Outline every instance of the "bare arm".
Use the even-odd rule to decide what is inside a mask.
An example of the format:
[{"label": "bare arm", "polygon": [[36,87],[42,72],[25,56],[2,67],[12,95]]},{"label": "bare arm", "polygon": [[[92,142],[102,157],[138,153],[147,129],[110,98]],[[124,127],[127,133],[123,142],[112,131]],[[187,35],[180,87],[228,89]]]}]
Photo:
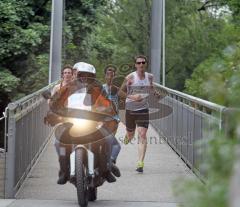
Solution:
[{"label": "bare arm", "polygon": [[124,100],[127,96],[127,84],[128,80],[129,79],[125,78],[120,88],[119,87],[118,95],[120,98],[124,98]]},{"label": "bare arm", "polygon": [[[53,96],[60,88],[60,84],[58,84],[54,86],[51,92],[51,97],[53,97]],[[48,99],[48,104],[50,104],[50,99]]]},{"label": "bare arm", "polygon": [[51,93],[52,97],[60,88],[60,84],[56,84],[58,85],[55,85]]},{"label": "bare arm", "polygon": [[128,75],[124,80],[123,83],[120,88],[118,92],[119,97],[122,98],[126,99],[127,98],[131,99],[135,101],[141,101],[142,99],[142,97],[140,95],[136,94],[133,95],[129,94],[128,96],[127,91],[127,86],[131,85],[132,83],[133,75],[132,74]]},{"label": "bare arm", "polygon": [[151,90],[153,94],[156,98],[161,99],[163,98],[168,94],[167,91],[163,90],[165,91],[157,89],[153,84],[153,75],[151,74],[150,73],[149,78]]}]

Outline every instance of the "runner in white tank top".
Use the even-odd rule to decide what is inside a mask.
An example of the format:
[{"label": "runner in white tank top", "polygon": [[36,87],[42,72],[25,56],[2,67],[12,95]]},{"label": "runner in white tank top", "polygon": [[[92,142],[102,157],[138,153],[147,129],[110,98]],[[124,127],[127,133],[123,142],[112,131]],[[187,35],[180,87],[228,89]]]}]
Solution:
[{"label": "runner in white tank top", "polygon": [[153,75],[149,73],[145,72],[147,65],[147,59],[144,55],[140,55],[135,58],[135,65],[136,71],[130,74],[126,77],[124,82],[120,89],[119,96],[125,96],[125,88],[127,93],[126,100],[126,117],[125,115],[126,123],[126,129],[127,133],[123,143],[128,144],[134,136],[136,127],[137,127],[139,143],[138,148],[138,159],[136,171],[142,174],[144,165],[144,160],[147,147],[147,139],[146,135],[149,123],[149,114],[148,107],[149,109],[148,100],[148,96],[150,92],[153,88]]},{"label": "runner in white tank top", "polygon": [[[126,109],[129,110],[136,111],[144,109],[147,109],[149,106],[148,101],[148,97],[150,88],[152,85],[152,75],[149,73],[145,72],[144,74],[144,78],[142,79],[141,80],[137,72],[136,71],[129,74],[128,78],[131,80],[131,85],[130,83],[127,87],[127,92],[126,105]],[[129,95],[140,95],[142,98],[142,100],[136,101],[130,98],[128,98]]]}]

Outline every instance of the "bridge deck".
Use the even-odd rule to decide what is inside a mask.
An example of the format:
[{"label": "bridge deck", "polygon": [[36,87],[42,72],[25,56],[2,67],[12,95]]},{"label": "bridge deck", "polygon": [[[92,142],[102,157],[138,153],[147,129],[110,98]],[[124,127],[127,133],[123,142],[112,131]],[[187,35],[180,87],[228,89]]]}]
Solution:
[{"label": "bridge deck", "polygon": [[[137,174],[135,171],[135,167],[137,159],[137,144],[122,145],[122,149],[119,156],[118,165],[120,167],[122,175],[117,181],[118,182],[112,184],[106,183],[98,189],[98,201],[89,204],[90,207],[93,206],[109,206],[122,207],[126,206],[153,207],[175,207],[177,202],[173,196],[172,187],[172,183],[176,178],[183,177],[195,177],[173,150],[165,143],[158,141],[160,140],[158,135],[152,127],[148,132],[148,137],[154,137],[157,139],[151,139],[152,143],[150,143],[150,138],[146,156],[144,172],[143,174]],[[78,206],[77,202],[76,191],[72,184],[68,184],[61,186],[56,184],[58,168],[57,158],[53,144],[53,140],[51,140],[44,153],[19,192],[16,200],[0,201],[0,206],[17,207],[48,207],[52,206],[65,207]],[[120,124],[117,134],[117,138],[122,139],[125,132],[124,124]]]}]

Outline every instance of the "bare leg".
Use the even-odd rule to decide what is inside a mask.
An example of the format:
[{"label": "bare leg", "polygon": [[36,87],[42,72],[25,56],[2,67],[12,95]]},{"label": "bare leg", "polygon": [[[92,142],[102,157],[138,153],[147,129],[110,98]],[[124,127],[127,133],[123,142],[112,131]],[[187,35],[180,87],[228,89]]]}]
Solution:
[{"label": "bare leg", "polygon": [[124,138],[123,142],[126,146],[133,138],[135,133],[135,129],[134,131],[128,131],[127,129],[127,132]]},{"label": "bare leg", "polygon": [[139,127],[137,128],[138,132],[138,137],[139,141],[138,150],[138,156],[139,160],[137,160],[143,162],[145,157],[147,146],[147,139],[146,135],[147,131],[147,128],[141,127]]},{"label": "bare leg", "polygon": [[133,139],[135,133],[135,129],[134,131],[129,132],[131,131],[127,131],[127,136],[129,141]]}]

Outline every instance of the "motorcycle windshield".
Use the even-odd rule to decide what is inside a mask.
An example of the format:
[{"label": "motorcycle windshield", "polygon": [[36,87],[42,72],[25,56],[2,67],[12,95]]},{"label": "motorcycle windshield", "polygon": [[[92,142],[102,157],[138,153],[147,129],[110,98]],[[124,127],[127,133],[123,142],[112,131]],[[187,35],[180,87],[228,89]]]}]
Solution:
[{"label": "motorcycle windshield", "polygon": [[91,95],[87,93],[87,88],[85,87],[78,90],[72,94],[68,97],[66,105],[67,105],[67,108],[72,109],[80,109],[90,111],[92,111],[92,107],[93,103],[92,104],[92,99]]},{"label": "motorcycle windshield", "polygon": [[93,112],[93,105],[94,105],[92,96],[88,91],[87,87],[84,86],[86,85],[77,85],[78,87],[73,88],[66,100],[64,105],[68,112],[72,112],[73,116],[69,116],[65,118],[65,121],[70,123],[73,125],[70,127],[69,134],[73,137],[82,137],[92,133],[97,132],[99,124],[101,123],[95,120],[92,120],[91,112]]},{"label": "motorcycle windshield", "polygon": [[[111,101],[104,96],[102,88],[102,85],[97,82],[91,81],[92,82],[83,83],[76,79],[76,81],[68,85],[64,88],[62,88],[60,93],[56,100],[56,104],[55,104],[58,109],[56,111],[58,114],[64,117],[66,123],[70,123],[67,128],[70,130],[66,133],[76,138],[73,142],[79,143],[93,141],[103,137],[103,135],[98,133],[104,125],[104,123],[113,120],[112,114]],[[65,137],[68,138],[68,136]]]},{"label": "motorcycle windshield", "polygon": [[102,84],[95,80],[96,79],[90,80],[87,79],[87,81],[83,82],[79,80],[75,80],[68,84],[60,88],[60,90],[54,94],[50,102],[50,107],[53,112],[63,117],[68,117],[88,119],[96,121],[102,121],[106,118],[109,119],[116,114],[112,113],[114,111],[111,104],[111,101],[106,98],[103,94]]}]

